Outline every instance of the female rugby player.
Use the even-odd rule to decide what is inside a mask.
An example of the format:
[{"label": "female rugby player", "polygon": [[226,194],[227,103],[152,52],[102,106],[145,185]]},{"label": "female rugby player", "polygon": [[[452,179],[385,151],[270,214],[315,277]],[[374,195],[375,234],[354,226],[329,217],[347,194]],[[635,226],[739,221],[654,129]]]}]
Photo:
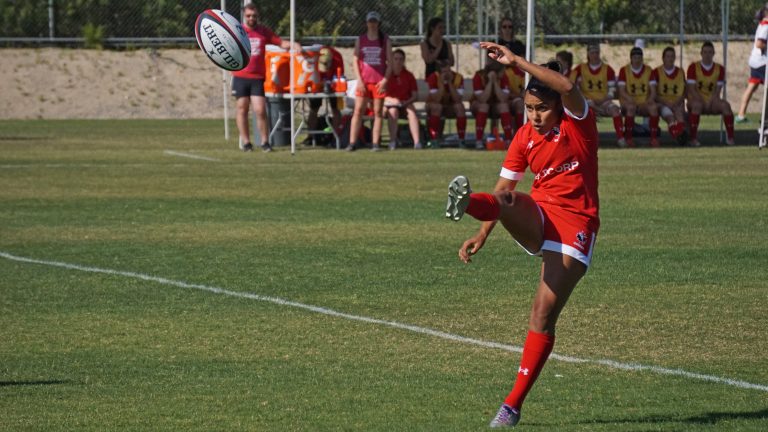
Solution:
[{"label": "female rugby player", "polygon": [[[484,41],[480,46],[489,51],[489,57],[508,66],[516,66],[532,76],[524,94],[524,103],[529,121],[515,135],[502,166],[500,176],[493,193],[472,193],[467,177],[458,176],[450,183],[446,217],[458,221],[466,213],[483,222],[479,231],[463,243],[459,251],[459,258],[467,264],[481,249],[498,221],[528,254],[542,256],[541,277],[534,297],[529,323],[529,327],[515,384],[489,426],[494,427],[514,426],[519,421],[522,404],[553,349],[557,319],[574,288],[589,266],[599,225],[599,210],[597,164],[598,136],[595,114],[590,110],[584,97],[573,83],[559,72],[559,65],[555,62],[542,66],[532,64],[503,46]],[[530,194],[515,191],[516,184],[522,179],[527,167],[535,176]]]}]

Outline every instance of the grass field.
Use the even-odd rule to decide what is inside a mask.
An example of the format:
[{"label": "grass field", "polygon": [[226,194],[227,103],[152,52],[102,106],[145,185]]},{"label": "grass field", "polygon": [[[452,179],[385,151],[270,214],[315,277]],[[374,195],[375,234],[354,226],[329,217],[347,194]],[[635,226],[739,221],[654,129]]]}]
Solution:
[{"label": "grass field", "polygon": [[[457,260],[458,246],[479,227],[472,219],[453,224],[442,217],[447,182],[459,172],[468,175],[477,191],[494,186],[503,154],[455,149],[386,152],[309,150],[243,154],[222,140],[219,121],[0,121],[0,430],[327,431],[484,431],[515,377],[539,265],[499,229],[470,266]],[[520,431],[768,431],[768,198],[768,152],[755,149],[755,119],[738,134],[740,146],[619,150],[610,147],[610,134],[600,152],[601,229],[591,270],[577,288],[560,321],[555,353],[526,401]]]}]

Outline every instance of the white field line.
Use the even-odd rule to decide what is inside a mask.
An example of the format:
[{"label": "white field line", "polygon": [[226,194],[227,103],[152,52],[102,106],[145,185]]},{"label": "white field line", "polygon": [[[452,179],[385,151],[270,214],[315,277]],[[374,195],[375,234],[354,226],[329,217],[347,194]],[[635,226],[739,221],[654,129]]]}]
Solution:
[{"label": "white field line", "polygon": [[190,153],[174,151],[172,150],[165,150],[164,153],[170,155],[189,158],[194,159],[210,161],[215,162],[220,162],[220,160],[218,159],[202,156]]},{"label": "white field line", "polygon": [[[229,296],[265,302],[307,310],[325,315],[405,330],[467,344],[511,352],[522,353],[522,347],[466,337],[424,327],[345,313],[322,307],[300,303],[276,297],[266,296],[245,292],[238,292],[216,287],[173,280],[139,273],[84,266],[62,262],[41,260],[18,256],[0,251],[0,257],[18,262],[51,266],[91,273],[97,273],[127,277],[181,288],[194,289]],[[549,358],[569,363],[591,364],[604,366],[614,369],[634,371],[646,371],[664,375],[672,375],[692,379],[707,381],[746,389],[750,389],[768,392],[768,385],[757,384],[739,380],[691,372],[680,369],[670,369],[657,366],[620,362],[608,359],[591,359],[574,357],[553,353]]]}]

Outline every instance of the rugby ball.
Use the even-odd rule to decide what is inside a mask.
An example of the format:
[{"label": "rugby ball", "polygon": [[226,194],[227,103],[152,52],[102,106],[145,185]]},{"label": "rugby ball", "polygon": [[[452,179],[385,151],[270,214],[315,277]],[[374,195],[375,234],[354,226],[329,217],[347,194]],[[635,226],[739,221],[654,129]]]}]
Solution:
[{"label": "rugby ball", "polygon": [[228,13],[215,9],[208,9],[198,15],[195,25],[195,32],[197,41],[200,48],[214,64],[226,70],[233,71],[243,70],[249,62],[251,49],[248,35],[240,22]]}]

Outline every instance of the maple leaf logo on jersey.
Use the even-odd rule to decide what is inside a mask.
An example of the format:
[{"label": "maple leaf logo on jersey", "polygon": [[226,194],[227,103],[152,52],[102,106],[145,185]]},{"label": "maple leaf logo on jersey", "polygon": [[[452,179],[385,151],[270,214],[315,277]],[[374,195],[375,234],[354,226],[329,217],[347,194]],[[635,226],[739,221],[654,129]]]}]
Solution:
[{"label": "maple leaf logo on jersey", "polygon": [[586,243],[587,239],[587,236],[585,232],[583,231],[579,231],[576,235],[577,243],[578,241],[579,245],[583,247]]},{"label": "maple leaf logo on jersey", "polygon": [[525,368],[519,367],[519,371],[518,372],[523,374],[525,376],[529,375],[529,371],[530,372],[528,368]]},{"label": "maple leaf logo on jersey", "polygon": [[534,145],[534,141],[532,140],[531,139],[527,145],[527,149],[532,149],[533,145]]}]

